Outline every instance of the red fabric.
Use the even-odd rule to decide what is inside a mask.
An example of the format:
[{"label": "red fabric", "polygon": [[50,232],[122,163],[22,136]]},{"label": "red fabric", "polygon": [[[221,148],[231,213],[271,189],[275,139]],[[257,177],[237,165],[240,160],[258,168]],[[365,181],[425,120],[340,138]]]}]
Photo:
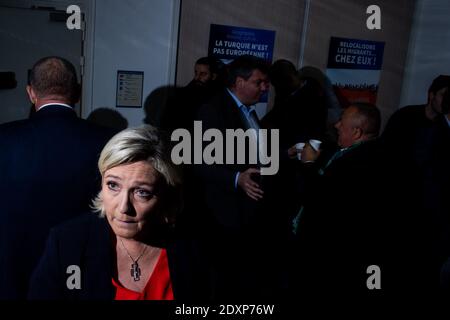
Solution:
[{"label": "red fabric", "polygon": [[152,274],[143,292],[136,292],[123,287],[112,278],[112,283],[116,290],[115,300],[174,300],[173,296],[172,285],[170,277],[167,255],[167,251],[162,248],[158,261]]}]

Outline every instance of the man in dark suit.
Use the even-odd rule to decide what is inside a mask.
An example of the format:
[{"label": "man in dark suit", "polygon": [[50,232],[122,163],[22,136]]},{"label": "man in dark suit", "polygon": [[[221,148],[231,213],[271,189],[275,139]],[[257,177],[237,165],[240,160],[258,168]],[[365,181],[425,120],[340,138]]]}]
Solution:
[{"label": "man in dark suit", "polygon": [[450,156],[450,112],[442,119],[439,131],[440,141],[436,146],[434,156],[434,166],[431,173],[433,184],[431,190],[428,190],[430,197],[433,197],[431,202],[434,204],[434,209],[437,210],[440,223],[441,223],[440,228],[441,242],[440,251],[447,260],[443,266],[441,272],[441,287],[450,293],[450,205],[448,199],[450,192],[450,174],[449,170]]},{"label": "man in dark suit", "polygon": [[427,97],[427,103],[423,105],[407,106],[400,109],[393,114],[389,120],[381,137],[391,163],[391,174],[392,180],[396,185],[396,200],[391,207],[397,206],[397,215],[402,215],[402,236],[405,240],[403,245],[405,256],[415,256],[415,263],[408,268],[414,278],[414,287],[426,290],[436,290],[439,280],[439,267],[441,263],[440,234],[439,230],[444,225],[440,219],[437,208],[436,196],[439,182],[445,176],[446,170],[435,170],[445,157],[432,155],[436,152],[432,149],[441,151],[448,150],[448,147],[434,148],[445,135],[438,133],[442,128],[446,129],[445,115],[448,111],[444,102],[450,83],[450,75],[440,75],[434,79],[428,90]]},{"label": "man in dark suit", "polygon": [[385,240],[383,208],[381,204],[385,200],[381,194],[380,185],[384,183],[382,159],[379,144],[376,138],[380,128],[380,112],[376,107],[368,104],[356,103],[345,109],[340,120],[335,126],[338,132],[338,144],[341,149],[332,156],[323,168],[316,168],[315,162],[319,154],[308,144],[303,151],[302,159],[308,173],[306,200],[299,218],[299,226],[297,231],[299,250],[299,267],[298,274],[301,280],[296,289],[304,293],[318,293],[322,295],[331,292],[337,293],[368,291],[366,281],[369,276],[366,271],[370,265],[378,265],[383,272],[383,261],[380,257]]},{"label": "man in dark suit", "polygon": [[[245,163],[238,165],[237,158],[238,154],[235,147],[233,163],[194,166],[195,171],[202,182],[205,197],[206,211],[202,220],[208,233],[205,237],[208,247],[208,254],[212,262],[212,279],[215,284],[217,298],[255,297],[257,295],[264,295],[264,290],[268,290],[271,274],[265,274],[262,279],[262,271],[267,264],[258,264],[262,257],[266,263],[271,263],[275,257],[270,252],[262,250],[264,246],[261,240],[264,229],[260,225],[264,219],[260,214],[260,203],[263,199],[264,192],[260,180],[260,169],[255,165],[251,165],[248,160],[249,144],[245,149],[247,156]],[[202,121],[203,130],[212,129],[217,129],[225,136],[226,129],[255,129],[259,126],[253,107],[268,88],[267,66],[262,60],[248,56],[242,56],[233,61],[229,66],[228,87],[215,96],[199,110],[198,119]],[[226,147],[223,152],[226,156]]]},{"label": "man in dark suit", "polygon": [[299,142],[304,142],[310,139],[315,139],[324,140],[327,127],[327,108],[324,91],[321,84],[317,80],[310,77],[305,77],[301,78],[299,73],[291,62],[282,59],[277,61],[271,66],[269,75],[276,92],[275,100],[273,108],[266,114],[262,120],[263,125],[270,128],[276,128],[280,130],[280,143],[281,147],[287,149]]},{"label": "man in dark suit", "polygon": [[194,78],[184,87],[176,88],[173,96],[169,98],[167,105],[162,114],[161,123],[159,127],[170,132],[178,128],[192,129],[193,122],[197,114],[199,107],[209,100],[219,89],[222,89],[222,84],[217,81],[219,70],[219,60],[212,57],[202,57],[197,60],[194,67]]},{"label": "man in dark suit", "polygon": [[[423,105],[406,106],[398,110],[392,115],[387,123],[382,136],[383,142],[388,150],[392,155],[398,166],[404,173],[405,186],[413,185],[412,189],[418,190],[417,181],[421,181],[422,177],[420,176],[423,172],[429,153],[429,148],[431,137],[432,128],[441,117],[446,113],[443,106],[443,99],[450,86],[450,75],[440,75],[434,79],[428,90],[427,103]],[[417,194],[416,198],[421,196]]]},{"label": "man in dark suit", "polygon": [[88,209],[91,200],[99,188],[99,174],[96,166],[99,155],[104,145],[115,132],[108,129],[99,127],[77,117],[73,107],[79,98],[80,91],[74,66],[66,60],[58,57],[47,57],[38,61],[32,68],[27,89],[28,95],[36,110],[35,114],[29,119],[4,124],[0,126],[0,201],[2,205],[0,212],[0,299],[21,299],[26,297],[30,275],[42,253],[49,228]]},{"label": "man in dark suit", "polygon": [[441,285],[446,291],[450,290],[450,205],[448,199],[450,192],[450,172],[449,168],[450,158],[450,91],[447,90],[446,95],[444,96],[442,108],[445,114],[438,118],[432,132],[432,142],[430,146],[430,155],[425,177],[425,202],[427,211],[431,213],[435,220],[436,225],[435,234],[439,237],[438,240],[437,252],[439,260],[438,262],[440,266],[444,264],[443,268],[439,270],[441,273]]}]

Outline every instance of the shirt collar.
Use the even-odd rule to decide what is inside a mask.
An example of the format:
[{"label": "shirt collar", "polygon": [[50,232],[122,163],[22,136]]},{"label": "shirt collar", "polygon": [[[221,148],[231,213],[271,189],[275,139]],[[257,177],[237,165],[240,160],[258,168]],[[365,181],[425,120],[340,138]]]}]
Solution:
[{"label": "shirt collar", "polygon": [[353,149],[366,142],[368,141],[366,140],[364,141],[360,141],[355,143],[348,147],[342,148],[340,150],[341,152],[345,152],[345,151]]},{"label": "shirt collar", "polygon": [[228,92],[236,103],[239,108],[240,108],[245,105],[236,97],[236,96],[232,91],[227,88],[227,90]]},{"label": "shirt collar", "polygon": [[48,106],[54,105],[61,106],[68,108],[72,110],[74,109],[69,105],[62,103],[47,103],[49,104],[45,104],[41,106],[40,107],[37,111],[39,111]]},{"label": "shirt collar", "polygon": [[227,88],[227,90],[228,92],[236,103],[237,107],[242,110],[243,110],[247,117],[253,109],[254,110],[254,106],[249,106],[249,107],[243,104],[232,91]]}]

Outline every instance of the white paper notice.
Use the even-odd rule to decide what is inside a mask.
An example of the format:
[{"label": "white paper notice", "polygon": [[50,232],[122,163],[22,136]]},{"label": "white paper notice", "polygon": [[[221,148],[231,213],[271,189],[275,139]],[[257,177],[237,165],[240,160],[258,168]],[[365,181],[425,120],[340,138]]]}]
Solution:
[{"label": "white paper notice", "polygon": [[122,107],[141,108],[142,104],[143,82],[144,74],[143,72],[131,71],[118,71],[117,76],[117,86],[116,107]]}]

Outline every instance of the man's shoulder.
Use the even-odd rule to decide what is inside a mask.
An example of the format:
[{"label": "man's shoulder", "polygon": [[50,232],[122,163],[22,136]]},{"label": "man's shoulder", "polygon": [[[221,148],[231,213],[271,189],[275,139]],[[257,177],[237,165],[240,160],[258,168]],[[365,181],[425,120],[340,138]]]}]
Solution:
[{"label": "man's shoulder", "polygon": [[425,117],[425,105],[408,105],[401,108],[394,112],[393,116],[405,118],[403,117],[414,117],[421,116]]},{"label": "man's shoulder", "polygon": [[217,91],[213,96],[212,94],[211,98],[204,104],[214,105],[219,106],[225,104],[229,104],[234,103],[233,99],[229,92],[228,93],[227,89]]},{"label": "man's shoulder", "polygon": [[348,166],[353,169],[357,167],[369,167],[375,164],[379,163],[382,157],[382,145],[379,139],[375,139],[368,141],[364,142],[356,146],[351,147],[343,153],[342,157],[336,160],[336,165]]},{"label": "man's shoulder", "polygon": [[415,129],[423,123],[426,119],[425,109],[425,105],[408,105],[394,112],[387,122],[383,135],[384,137],[388,136],[409,134],[410,131]]},{"label": "man's shoulder", "polygon": [[87,131],[95,133],[101,136],[106,136],[111,137],[120,131],[117,129],[112,128],[96,124],[84,119],[78,118],[77,119],[78,124],[79,123],[80,127],[86,130]]},{"label": "man's shoulder", "polygon": [[58,134],[62,139],[67,138],[76,137],[87,143],[107,142],[112,136],[116,134],[119,130],[99,125],[87,120],[76,117],[71,118],[65,118],[65,120],[61,120],[57,118],[50,119],[40,122],[36,121],[36,131],[46,134],[53,134],[54,132],[58,132]]},{"label": "man's shoulder", "polygon": [[[230,107],[236,105],[236,104],[233,100],[232,96],[228,93],[226,89],[219,91],[215,94],[206,102],[200,106],[198,113],[200,116],[200,118],[209,116],[214,115],[222,114],[230,111]],[[236,108],[237,110],[237,105]]]},{"label": "man's shoulder", "polygon": [[0,134],[13,133],[14,133],[21,130],[21,129],[26,127],[29,126],[30,122],[30,120],[29,119],[25,119],[23,120],[19,120],[0,124]]},{"label": "man's shoulder", "polygon": [[[101,126],[84,119],[76,117],[59,118],[55,117],[39,117],[32,116],[31,118],[27,119],[18,120],[1,124],[0,125],[0,133],[5,134],[13,134],[23,132],[28,132],[29,128],[32,127],[41,130],[52,130],[51,123],[64,123],[64,127],[67,127],[67,129],[71,130],[75,127],[79,128],[82,130],[100,134],[101,135],[107,135],[111,136],[118,132],[118,130],[103,126]],[[66,121],[60,120],[65,119]]]},{"label": "man's shoulder", "polygon": [[[32,125],[29,119],[20,120],[2,124],[0,126],[0,142],[3,148],[4,147],[8,146],[14,148],[20,147],[18,144],[19,140],[21,142],[30,140],[33,135]],[[23,147],[23,144],[20,145]]]}]

